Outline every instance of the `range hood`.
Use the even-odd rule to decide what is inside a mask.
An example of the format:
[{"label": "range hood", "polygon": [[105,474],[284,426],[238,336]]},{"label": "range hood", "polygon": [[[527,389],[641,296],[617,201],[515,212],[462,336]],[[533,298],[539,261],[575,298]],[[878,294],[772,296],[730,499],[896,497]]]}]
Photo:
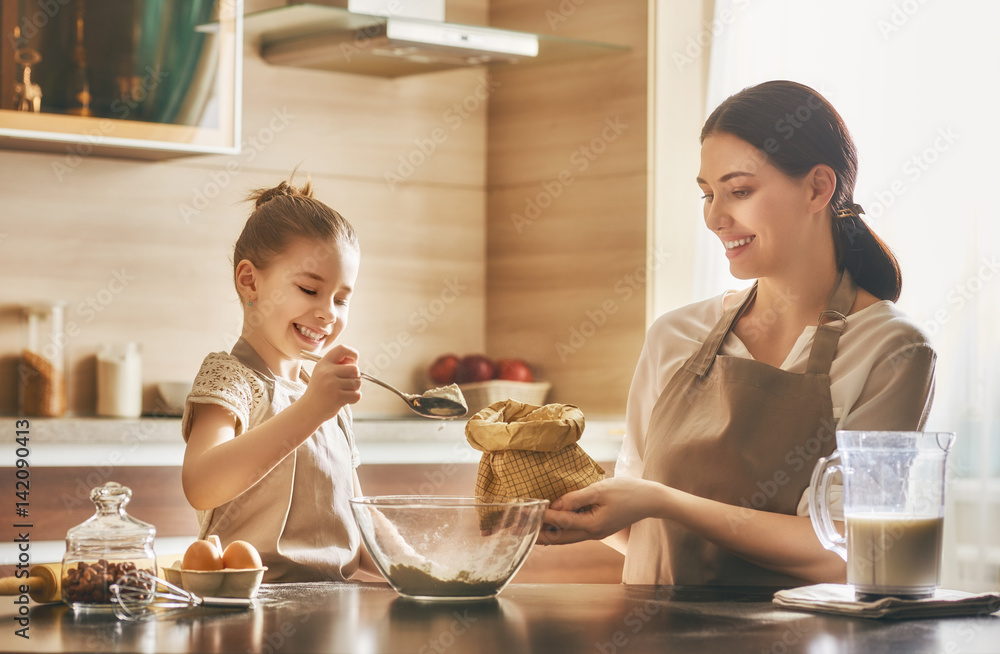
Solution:
[{"label": "range hood", "polygon": [[244,33],[259,49],[263,58],[271,64],[386,77],[396,77],[470,66],[548,63],[629,50],[623,47],[479,26],[445,23],[445,0],[324,0],[308,3],[293,0],[286,6],[245,15]]}]

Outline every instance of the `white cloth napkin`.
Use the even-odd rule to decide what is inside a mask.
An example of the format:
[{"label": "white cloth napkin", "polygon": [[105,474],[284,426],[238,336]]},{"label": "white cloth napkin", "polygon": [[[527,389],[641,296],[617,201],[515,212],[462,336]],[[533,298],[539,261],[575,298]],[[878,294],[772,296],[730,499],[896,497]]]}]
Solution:
[{"label": "white cloth napkin", "polygon": [[854,586],[837,584],[819,584],[779,591],[774,594],[773,603],[786,608],[869,618],[910,618],[964,616],[977,615],[985,616],[1000,611],[1000,593],[973,594],[961,591],[938,589],[932,597],[921,599],[907,599],[887,597],[869,601],[860,601],[855,598]]}]

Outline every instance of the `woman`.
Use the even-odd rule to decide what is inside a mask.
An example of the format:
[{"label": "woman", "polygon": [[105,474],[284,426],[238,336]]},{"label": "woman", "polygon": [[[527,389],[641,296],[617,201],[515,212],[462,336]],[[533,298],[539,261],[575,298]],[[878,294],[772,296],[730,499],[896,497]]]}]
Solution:
[{"label": "woman", "polygon": [[921,331],[895,308],[902,280],[896,259],[862,219],[853,198],[858,156],[850,136],[836,110],[813,89],[789,81],[773,81],[746,89],[723,102],[708,119],[701,133],[702,153],[698,183],[703,191],[705,224],[719,238],[735,278],[757,280],[748,291],[727,294],[669,312],[652,324],[631,385],[626,416],[627,430],[614,477],[563,497],[553,503],[540,542],[550,544],[600,538],[625,553],[624,583],[792,585],[846,580],[844,560],[821,546],[811,527],[805,495],[816,460],[834,450],[836,429],[921,429],[932,401],[935,355]]}]

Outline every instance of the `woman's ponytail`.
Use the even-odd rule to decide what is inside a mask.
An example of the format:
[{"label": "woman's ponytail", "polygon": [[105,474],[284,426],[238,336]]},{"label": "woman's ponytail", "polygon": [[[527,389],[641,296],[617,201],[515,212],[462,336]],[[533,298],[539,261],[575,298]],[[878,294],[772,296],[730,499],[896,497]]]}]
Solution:
[{"label": "woman's ponytail", "polygon": [[839,269],[846,269],[851,275],[856,284],[881,300],[897,301],[901,291],[901,271],[897,260],[886,244],[874,233],[860,216],[863,212],[858,205],[850,205],[851,209],[835,211],[832,222],[832,228],[836,259]]}]

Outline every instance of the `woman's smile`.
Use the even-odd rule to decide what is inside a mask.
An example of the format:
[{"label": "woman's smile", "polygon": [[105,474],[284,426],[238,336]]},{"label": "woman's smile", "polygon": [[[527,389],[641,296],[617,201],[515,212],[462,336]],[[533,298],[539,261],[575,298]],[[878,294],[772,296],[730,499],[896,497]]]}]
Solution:
[{"label": "woman's smile", "polygon": [[747,249],[750,244],[757,238],[754,234],[750,236],[733,238],[729,239],[722,237],[722,241],[726,251],[727,258],[732,259],[738,256]]}]

